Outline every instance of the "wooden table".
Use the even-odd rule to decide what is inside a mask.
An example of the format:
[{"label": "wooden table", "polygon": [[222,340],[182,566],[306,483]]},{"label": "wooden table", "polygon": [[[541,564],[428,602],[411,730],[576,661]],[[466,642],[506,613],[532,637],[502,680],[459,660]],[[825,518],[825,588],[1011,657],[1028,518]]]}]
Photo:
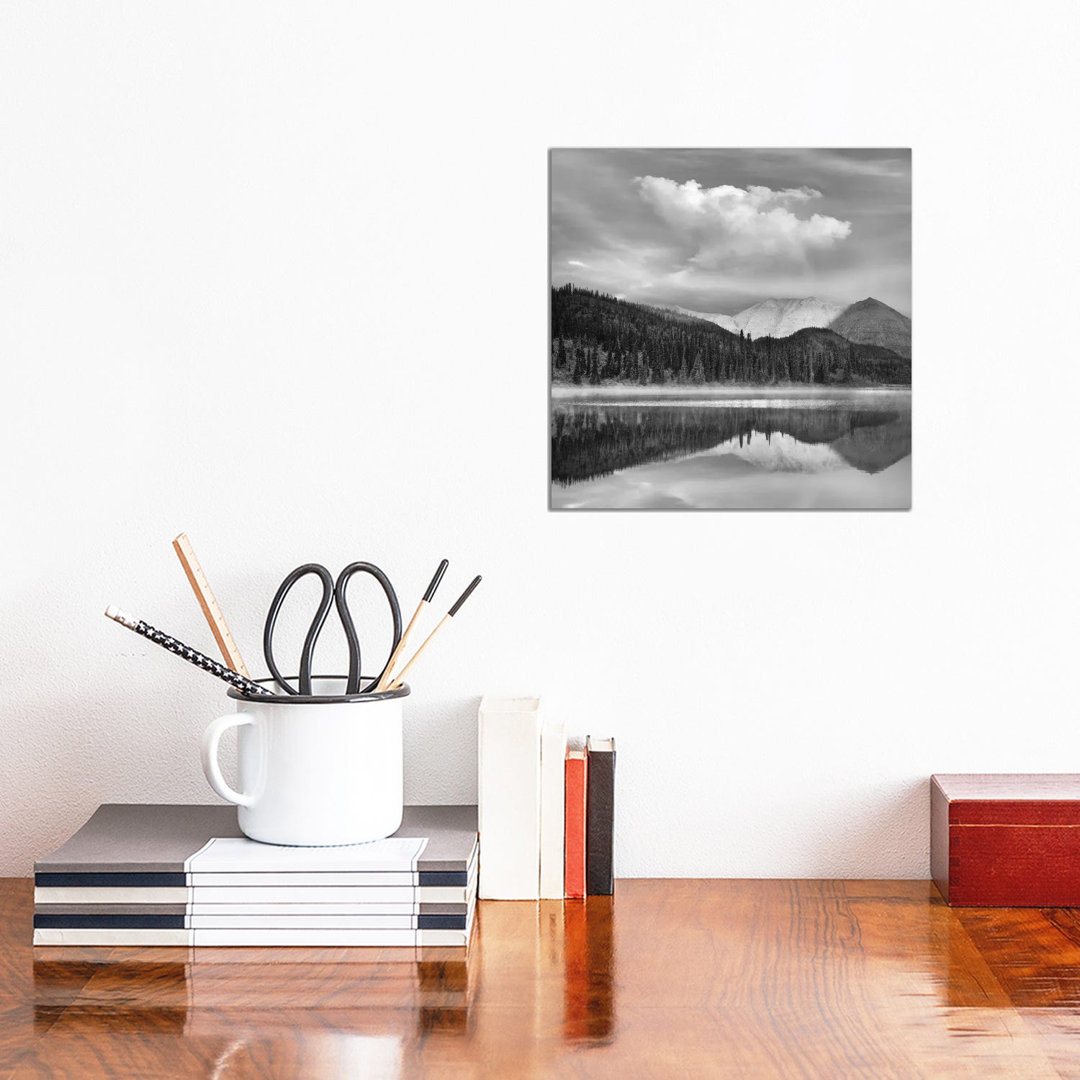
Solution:
[{"label": "wooden table", "polygon": [[0,1080],[10,1077],[421,1077],[663,1077],[898,1078],[1080,1077],[1080,913],[1062,909],[949,909],[930,883],[919,881],[621,880],[615,897],[579,902],[483,903],[467,963],[448,955],[375,954],[365,950],[32,949],[29,880],[0,881]]}]

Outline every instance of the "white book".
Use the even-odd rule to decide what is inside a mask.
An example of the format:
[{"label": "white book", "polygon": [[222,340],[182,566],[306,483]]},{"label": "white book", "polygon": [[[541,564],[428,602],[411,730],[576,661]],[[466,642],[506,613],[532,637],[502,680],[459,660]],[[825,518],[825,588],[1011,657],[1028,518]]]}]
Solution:
[{"label": "white book", "polygon": [[185,904],[190,898],[190,891],[186,886],[168,887],[84,887],[45,886],[34,888],[35,905],[60,904],[113,904],[117,905],[134,904]]},{"label": "white book", "polygon": [[423,946],[468,946],[474,924],[475,906],[469,911],[465,929],[422,929],[417,931],[417,944]]},{"label": "white book", "polygon": [[233,886],[215,887],[194,886],[191,891],[191,903],[196,904],[240,904],[405,903],[417,901],[420,890],[411,886],[365,887],[336,886],[288,887]]},{"label": "white book", "polygon": [[[303,887],[260,887],[256,886],[192,887],[190,897],[181,898],[181,903],[188,899],[193,905],[210,904],[372,904],[424,902],[429,903],[462,903],[467,901],[470,885],[462,886],[431,886],[353,887],[349,886]],[[66,902],[88,902],[94,897],[79,897]]]},{"label": "white book", "polygon": [[538,698],[485,698],[480,703],[478,729],[480,868],[479,895],[481,899],[539,899],[541,722]]},{"label": "white book", "polygon": [[40,887],[35,890],[35,905],[44,907],[48,905],[105,904],[117,906],[159,904],[242,904],[246,908],[252,904],[340,904],[367,905],[371,904],[458,903],[465,903],[475,883],[471,878],[467,886],[344,886],[276,887],[240,886],[140,889],[96,887]]},{"label": "white book", "polygon": [[188,873],[188,884],[196,887],[248,885],[271,886],[327,886],[340,885],[367,886],[411,886],[419,884],[419,874],[415,872],[336,873],[332,872],[300,873],[275,873],[266,871],[246,873],[240,872]]},{"label": "white book", "polygon": [[424,946],[454,946],[463,947],[468,945],[471,933],[471,927],[464,930],[417,930],[417,945]]},{"label": "white book", "polygon": [[416,889],[416,901],[423,903],[464,903],[469,902],[470,896],[475,890],[475,880],[466,886],[422,886]]},{"label": "white book", "polygon": [[565,760],[567,745],[565,724],[545,720],[542,727],[541,743],[540,898],[559,899],[564,898],[565,838]]},{"label": "white book", "polygon": [[370,930],[312,929],[306,930],[254,929],[196,929],[192,931],[195,946],[331,946],[376,946],[383,947],[414,946],[418,944],[418,934],[423,932],[412,929],[396,930]]},{"label": "white book", "polygon": [[193,937],[194,931],[186,929],[77,928],[35,928],[33,939],[33,945],[147,946],[190,946],[194,944]]},{"label": "white book", "polygon": [[394,929],[412,930],[416,928],[414,915],[327,915],[305,914],[267,915],[236,915],[202,914],[187,916],[186,925],[194,929],[234,929],[247,930],[268,929],[301,930],[317,929],[321,930]]},{"label": "white book", "polygon": [[143,947],[166,946],[228,946],[233,947],[256,946],[365,947],[468,946],[472,928],[471,924],[464,930],[361,930],[187,929],[34,929],[33,945],[42,946],[136,946]]},{"label": "white book", "polygon": [[220,918],[236,916],[256,918],[318,915],[325,916],[360,916],[385,915],[410,917],[419,913],[420,903],[380,904],[229,904],[216,904],[193,903],[188,905],[187,912],[191,916]]},{"label": "white book", "polygon": [[393,837],[369,843],[326,847],[279,846],[262,843],[245,838],[212,838],[198,851],[186,860],[185,869],[192,874],[265,872],[278,874],[336,872],[412,872],[417,870],[417,862],[427,843],[426,838]]}]

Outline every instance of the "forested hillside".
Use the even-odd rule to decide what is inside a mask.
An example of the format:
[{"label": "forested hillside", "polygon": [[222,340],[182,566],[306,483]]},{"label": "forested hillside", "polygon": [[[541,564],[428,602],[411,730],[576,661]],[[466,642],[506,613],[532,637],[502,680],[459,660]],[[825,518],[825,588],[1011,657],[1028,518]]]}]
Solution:
[{"label": "forested hillside", "polygon": [[552,339],[551,358],[553,382],[580,385],[624,384],[642,385],[730,383],[743,384],[911,384],[911,360],[874,345],[856,344],[827,329],[805,329],[783,338],[766,337],[755,340],[741,332],[737,335],[710,322],[624,301],[567,284],[552,291]]}]

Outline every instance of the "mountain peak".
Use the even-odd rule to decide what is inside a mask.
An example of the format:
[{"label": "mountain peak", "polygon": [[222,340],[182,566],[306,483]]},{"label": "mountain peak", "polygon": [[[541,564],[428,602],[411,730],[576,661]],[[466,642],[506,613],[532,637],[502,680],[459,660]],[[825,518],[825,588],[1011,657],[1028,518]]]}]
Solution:
[{"label": "mountain peak", "polygon": [[734,326],[755,338],[764,336],[785,337],[807,327],[825,327],[844,310],[845,305],[810,297],[767,298],[741,311],[733,317]]},{"label": "mountain peak", "polygon": [[777,297],[765,298],[731,316],[676,308],[680,313],[707,320],[732,332],[748,334],[755,339],[762,337],[784,338],[809,328],[829,329],[856,343],[884,346],[910,358],[910,319],[876,298],[869,296],[850,305],[828,301],[815,297]]},{"label": "mountain peak", "polygon": [[855,343],[885,347],[905,357],[911,357],[911,319],[874,297],[868,297],[847,307],[830,325],[830,329]]}]

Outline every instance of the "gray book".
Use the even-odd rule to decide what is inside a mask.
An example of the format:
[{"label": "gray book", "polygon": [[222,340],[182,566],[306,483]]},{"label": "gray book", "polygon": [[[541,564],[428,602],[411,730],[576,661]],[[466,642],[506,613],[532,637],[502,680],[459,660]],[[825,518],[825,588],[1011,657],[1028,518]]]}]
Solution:
[{"label": "gray book", "polygon": [[[35,882],[38,887],[184,887],[189,885],[189,861],[213,840],[231,841],[227,849],[237,851],[237,863],[217,865],[222,872],[244,873],[251,870],[253,858],[261,854],[296,852],[296,862],[291,866],[286,858],[278,870],[309,873],[318,866],[311,853],[327,852],[327,868],[339,873],[369,871],[372,845],[357,845],[353,848],[280,848],[244,840],[237,824],[235,807],[224,805],[105,804],[64,845],[35,864]],[[476,806],[406,806],[402,824],[391,839],[417,838],[427,841],[414,862],[421,886],[466,886],[478,843]],[[350,851],[356,851],[355,866],[350,866]]]}]

